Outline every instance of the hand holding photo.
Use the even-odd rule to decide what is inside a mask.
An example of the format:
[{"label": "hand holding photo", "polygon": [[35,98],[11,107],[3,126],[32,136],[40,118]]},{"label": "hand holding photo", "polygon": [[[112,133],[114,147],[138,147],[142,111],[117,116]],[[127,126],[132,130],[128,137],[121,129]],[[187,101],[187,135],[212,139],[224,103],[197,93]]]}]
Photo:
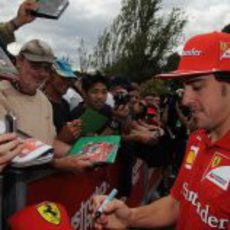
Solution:
[{"label": "hand holding photo", "polygon": [[93,137],[83,137],[78,140],[72,147],[69,152],[69,154],[73,155],[78,154],[87,155],[89,156],[91,161],[95,164],[99,164],[104,163],[111,164],[115,161],[118,149],[120,145],[120,141],[121,137],[119,136],[95,136]]},{"label": "hand holding photo", "polygon": [[17,134],[22,143],[23,147],[21,151],[12,161],[12,166],[20,168],[36,165],[44,164],[50,162],[53,158],[53,147],[44,143],[39,140],[28,135],[20,130],[17,130]]}]

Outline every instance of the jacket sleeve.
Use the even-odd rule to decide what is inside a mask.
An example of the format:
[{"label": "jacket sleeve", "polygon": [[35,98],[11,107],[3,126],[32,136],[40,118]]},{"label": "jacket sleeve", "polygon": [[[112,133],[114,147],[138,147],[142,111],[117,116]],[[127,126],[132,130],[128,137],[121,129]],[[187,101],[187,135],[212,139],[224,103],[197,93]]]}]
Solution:
[{"label": "jacket sleeve", "polygon": [[6,48],[7,44],[8,44],[15,41],[14,31],[12,27],[12,25],[10,25],[10,22],[5,22],[7,23],[0,23],[0,40],[1,46],[5,46]]}]

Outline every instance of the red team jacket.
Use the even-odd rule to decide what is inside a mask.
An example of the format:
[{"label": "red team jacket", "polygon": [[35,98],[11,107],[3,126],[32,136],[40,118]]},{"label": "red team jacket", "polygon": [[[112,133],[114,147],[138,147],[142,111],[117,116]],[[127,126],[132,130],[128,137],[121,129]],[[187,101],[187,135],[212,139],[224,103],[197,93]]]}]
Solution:
[{"label": "red team jacket", "polygon": [[177,179],[171,191],[171,196],[180,202],[180,212],[177,227],[178,230],[200,230],[223,229],[230,229],[230,148],[230,131],[221,139],[214,143],[211,143],[206,133],[202,128],[193,133],[190,137],[188,144],[184,161]]}]

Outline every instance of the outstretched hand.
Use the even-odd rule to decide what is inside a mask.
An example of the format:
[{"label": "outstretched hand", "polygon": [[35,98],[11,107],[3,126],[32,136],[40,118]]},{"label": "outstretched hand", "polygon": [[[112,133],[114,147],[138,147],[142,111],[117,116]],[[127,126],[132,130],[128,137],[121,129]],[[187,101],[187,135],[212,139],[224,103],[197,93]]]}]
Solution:
[{"label": "outstretched hand", "polygon": [[54,162],[53,162],[55,167],[63,170],[70,171],[76,173],[82,172],[87,170],[91,168],[93,168],[94,164],[93,163],[90,159],[90,156],[84,155],[68,155],[63,157],[55,159],[54,158]]}]

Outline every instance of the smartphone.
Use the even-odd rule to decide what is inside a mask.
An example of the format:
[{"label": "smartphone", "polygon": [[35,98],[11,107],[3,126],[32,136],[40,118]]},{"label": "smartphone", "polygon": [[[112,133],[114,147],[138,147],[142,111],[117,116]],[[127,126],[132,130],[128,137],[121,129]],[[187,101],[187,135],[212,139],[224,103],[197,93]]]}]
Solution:
[{"label": "smartphone", "polygon": [[69,5],[69,1],[67,0],[37,0],[38,5],[38,9],[35,11],[30,12],[33,13],[31,14],[37,17],[42,17],[52,19],[58,19],[67,7]]},{"label": "smartphone", "polygon": [[5,116],[5,123],[6,129],[6,133],[12,132],[16,132],[17,130],[17,121],[16,116],[11,113],[7,113]]}]

